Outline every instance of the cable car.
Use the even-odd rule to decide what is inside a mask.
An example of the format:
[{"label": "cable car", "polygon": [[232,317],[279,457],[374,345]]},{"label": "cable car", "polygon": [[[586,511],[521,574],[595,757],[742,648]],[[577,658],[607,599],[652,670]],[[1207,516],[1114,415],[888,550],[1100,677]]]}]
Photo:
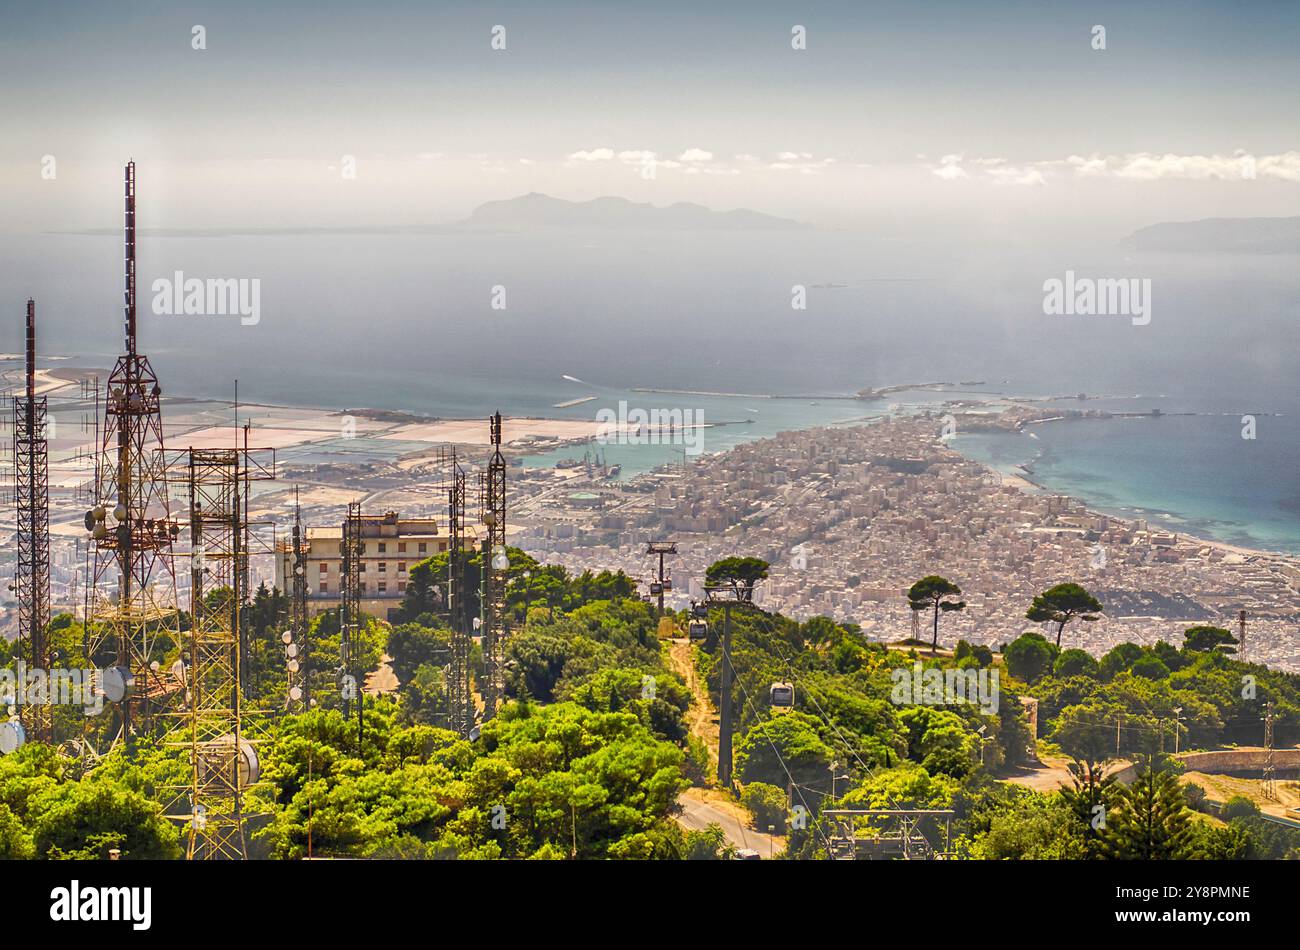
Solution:
[{"label": "cable car", "polygon": [[661,593],[664,587],[658,582],[654,582],[650,584],[650,591],[651,595],[657,595]]},{"label": "cable car", "polygon": [[688,628],[689,640],[701,640],[706,639],[708,630],[706,623],[701,621],[690,621]]},{"label": "cable car", "polygon": [[794,688],[792,684],[787,682],[775,682],[771,685],[769,696],[771,706],[775,709],[788,709],[794,706]]},{"label": "cable car", "polygon": [[702,620],[707,619],[708,611],[708,606],[706,602],[693,602],[691,606],[691,611],[692,617]]}]

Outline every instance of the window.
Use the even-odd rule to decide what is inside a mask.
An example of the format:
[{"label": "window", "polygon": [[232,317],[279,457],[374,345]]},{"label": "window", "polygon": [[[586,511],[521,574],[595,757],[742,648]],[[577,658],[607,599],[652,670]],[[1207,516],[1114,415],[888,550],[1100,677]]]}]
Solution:
[{"label": "window", "polygon": [[319,582],[319,593],[329,593],[329,585],[327,581],[323,580]]},{"label": "window", "polygon": [[407,549],[407,544],[404,542],[398,542],[398,553],[406,553]]},{"label": "window", "polygon": [[422,554],[427,553],[427,543],[421,541],[418,545],[418,552]]},{"label": "window", "polygon": [[321,562],[319,566],[319,572],[322,574],[328,574],[328,562]]},{"label": "window", "polygon": [[380,580],[377,584],[377,589],[379,593],[385,593],[387,589],[386,582]]},{"label": "window", "polygon": [[398,574],[405,574],[407,570],[406,563],[404,562],[398,562]]},{"label": "window", "polygon": [[405,581],[398,581],[398,591],[403,593],[406,589],[407,585]]},{"label": "window", "polygon": [[378,571],[381,573],[386,573],[386,562],[378,562]]},{"label": "window", "polygon": [[380,542],[378,545],[378,553],[386,553],[386,543]]}]

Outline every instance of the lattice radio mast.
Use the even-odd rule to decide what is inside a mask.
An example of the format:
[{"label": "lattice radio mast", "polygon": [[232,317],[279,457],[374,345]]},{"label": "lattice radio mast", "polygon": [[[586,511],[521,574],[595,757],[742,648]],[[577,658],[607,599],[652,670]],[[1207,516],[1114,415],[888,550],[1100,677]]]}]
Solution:
[{"label": "lattice radio mast", "polygon": [[289,638],[286,649],[292,647],[292,654],[288,658],[288,684],[287,707],[291,710],[307,710],[311,707],[310,624],[308,616],[307,553],[304,541],[297,487],[295,485],[295,519],[292,531],[292,553]]},{"label": "lattice radio mast", "polygon": [[1273,701],[1266,701],[1264,719],[1265,727],[1265,755],[1262,776],[1262,793],[1264,798],[1274,801],[1278,800],[1276,785],[1276,769],[1274,747],[1274,705]]},{"label": "lattice radio mast", "polygon": [[506,544],[506,464],[501,452],[502,432],[502,418],[499,411],[489,418],[491,439],[494,450],[486,471],[481,477],[481,519],[488,530],[483,549],[483,605],[485,680],[483,691],[485,721],[494,717],[498,708],[504,701],[504,651],[507,635],[505,624],[505,605],[506,584],[509,562]]},{"label": "lattice radio mast", "polygon": [[464,546],[466,477],[453,449],[450,455],[451,480],[448,489],[448,591],[447,601],[452,632],[451,652],[447,680],[448,712],[448,728],[466,738],[475,724],[475,708],[470,681],[470,655],[472,636],[467,605],[469,594],[466,572],[468,558]]},{"label": "lattice radio mast", "polygon": [[362,563],[363,552],[361,502],[353,502],[348,504],[348,511],[342,534],[342,584],[340,614],[341,641],[342,709],[344,720],[350,715],[351,703],[355,699],[358,713],[358,749],[363,735],[363,701],[356,663],[361,625]]},{"label": "lattice radio mast", "polygon": [[259,763],[253,742],[246,735],[241,674],[244,664],[241,614],[248,597],[249,527],[247,505],[251,480],[273,480],[275,471],[253,461],[248,446],[234,449],[188,449],[185,454],[190,516],[191,613],[187,689],[192,811],[187,824],[187,859],[247,859],[244,800],[245,791],[259,780]]},{"label": "lattice radio mast", "polygon": [[121,696],[119,737],[149,729],[156,713],[165,712],[171,697],[182,685],[172,673],[150,665],[160,658],[169,640],[179,639],[173,545],[180,528],[170,518],[160,405],[161,388],[147,358],[138,352],[136,328],[136,168],[132,161],[125,169],[125,227],[124,282],[125,350],[108,378],[93,509],[86,513],[86,526],[92,537],[88,559],[91,592],[87,620],[87,662],[95,668],[109,666],[101,685],[110,699]]},{"label": "lattice radio mast", "polygon": [[[48,494],[47,399],[36,394],[35,319],[35,301],[29,298],[26,313],[26,363],[25,394],[13,400],[13,425],[17,546],[15,588],[18,606],[20,653],[34,669],[50,672],[51,663],[48,627],[50,616],[50,588]],[[20,705],[21,717],[29,739],[53,742],[52,696],[44,696]]]}]

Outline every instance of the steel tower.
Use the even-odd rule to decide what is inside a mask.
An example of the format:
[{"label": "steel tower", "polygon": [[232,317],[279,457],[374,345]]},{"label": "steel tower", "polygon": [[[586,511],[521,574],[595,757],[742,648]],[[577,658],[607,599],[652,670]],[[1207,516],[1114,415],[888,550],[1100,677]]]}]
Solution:
[{"label": "steel tower", "polygon": [[250,461],[249,449],[191,449],[185,454],[190,513],[192,622],[188,640],[187,691],[192,810],[188,820],[187,855],[189,859],[245,859],[247,855],[244,821],[244,795],[247,788],[259,780],[259,764],[254,744],[246,734],[241,676],[242,664],[241,612],[248,599],[249,526],[246,512],[250,481],[273,479],[273,471]]},{"label": "steel tower", "polygon": [[341,656],[341,691],[343,716],[345,721],[350,714],[352,700],[356,702],[358,718],[358,752],[363,730],[363,700],[356,662],[361,627],[362,559],[364,548],[360,502],[354,502],[349,504],[342,534],[342,585],[340,610]]},{"label": "steel tower", "polygon": [[489,418],[491,441],[494,450],[486,471],[481,477],[481,519],[487,530],[483,551],[483,646],[485,669],[484,698],[484,721],[493,718],[504,699],[504,651],[507,635],[505,624],[505,592],[509,563],[505,539],[506,517],[506,465],[500,449],[502,438],[502,416],[498,412]]},{"label": "steel tower", "polygon": [[289,657],[287,707],[291,710],[308,710],[311,704],[311,673],[309,661],[310,653],[310,624],[308,616],[307,557],[300,512],[295,488],[295,520],[292,532],[292,576],[290,596],[289,641],[286,647],[293,646],[295,655]]},{"label": "steel tower", "polygon": [[466,476],[453,451],[450,455],[450,482],[448,486],[448,560],[447,605],[452,632],[451,653],[447,674],[448,728],[466,738],[475,724],[476,713],[470,681],[470,657],[472,634],[468,606],[470,592],[468,583],[464,517],[466,489]]},{"label": "steel tower", "polygon": [[184,686],[178,676],[157,665],[179,637],[173,545],[180,527],[170,518],[160,408],[161,389],[147,357],[137,351],[136,262],[136,168],[132,161],[125,169],[124,350],[108,379],[95,486],[95,506],[85,515],[91,538],[87,562],[90,585],[87,630],[88,664],[97,668],[109,666],[101,685],[110,700],[122,700],[114,724],[121,738],[150,728]]},{"label": "steel tower", "polygon": [[[18,603],[20,654],[35,670],[43,670],[50,684],[51,660],[48,627],[50,616],[50,570],[49,559],[47,405],[46,397],[36,395],[35,302],[29,298],[26,313],[26,363],[25,394],[13,401],[13,427],[17,524],[17,550],[15,590]],[[22,720],[29,737],[40,741],[53,742],[52,696],[30,696],[20,707]]]}]

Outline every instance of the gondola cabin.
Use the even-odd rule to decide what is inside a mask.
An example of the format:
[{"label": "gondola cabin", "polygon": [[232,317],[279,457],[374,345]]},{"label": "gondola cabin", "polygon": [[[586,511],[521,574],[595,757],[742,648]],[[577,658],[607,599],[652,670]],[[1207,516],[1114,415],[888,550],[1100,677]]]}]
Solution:
[{"label": "gondola cabin", "polygon": [[771,685],[769,694],[770,704],[773,710],[788,710],[794,706],[794,688],[792,684],[785,682],[776,682]]},{"label": "gondola cabin", "polygon": [[706,622],[700,621],[691,621],[688,628],[689,639],[693,641],[706,639],[708,630]]}]

